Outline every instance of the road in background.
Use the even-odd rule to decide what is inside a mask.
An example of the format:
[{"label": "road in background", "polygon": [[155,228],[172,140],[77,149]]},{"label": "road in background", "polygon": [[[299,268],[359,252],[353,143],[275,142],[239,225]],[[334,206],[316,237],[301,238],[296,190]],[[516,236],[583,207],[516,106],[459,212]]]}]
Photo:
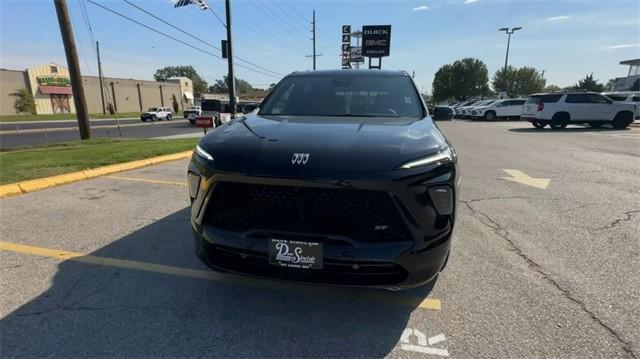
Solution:
[{"label": "road in background", "polygon": [[[77,123],[47,123],[45,127],[40,127],[45,124],[27,124],[33,127],[28,128],[24,128],[20,125],[21,132],[14,133],[7,131],[0,134],[0,148],[5,149],[36,145],[48,144],[68,141],[79,140],[79,132],[77,128]],[[169,121],[148,122],[144,123],[139,120],[121,121],[121,132],[123,138],[150,138],[190,134],[202,132],[202,130],[192,125],[186,120],[177,118]],[[120,137],[120,133],[115,125],[115,122],[97,123],[92,123],[92,138],[116,138]]]},{"label": "road in background", "polygon": [[563,131],[537,130],[522,122],[454,122],[438,123],[460,155],[462,186],[450,261],[434,286],[396,293],[377,291],[309,286],[212,273],[196,259],[191,233],[186,178],[187,161],[178,161],[1,200],[0,237],[1,325],[0,346],[5,357],[104,357],[109,356],[164,357],[440,357],[573,357],[640,358],[640,286],[640,242],[640,128],[617,130],[568,129]]}]

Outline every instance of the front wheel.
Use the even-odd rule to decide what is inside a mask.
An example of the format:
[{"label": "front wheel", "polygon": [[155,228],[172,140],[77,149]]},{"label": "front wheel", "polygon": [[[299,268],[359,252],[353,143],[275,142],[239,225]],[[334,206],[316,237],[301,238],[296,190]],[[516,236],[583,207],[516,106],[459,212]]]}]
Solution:
[{"label": "front wheel", "polygon": [[566,128],[568,124],[569,120],[568,115],[564,114],[555,114],[549,124],[552,130],[558,130]]},{"label": "front wheel", "polygon": [[171,121],[172,117],[170,114],[166,116],[166,120],[169,121]]},{"label": "front wheel", "polygon": [[629,113],[619,113],[621,114],[617,114],[612,123],[613,128],[618,129],[623,129],[627,127],[632,123],[633,123],[633,115]]},{"label": "front wheel", "polygon": [[490,111],[484,115],[485,122],[486,121],[492,121],[496,119],[496,114],[494,112]]},{"label": "front wheel", "polygon": [[157,121],[157,119],[158,119],[156,115],[152,115],[151,119],[153,120],[151,121]]}]

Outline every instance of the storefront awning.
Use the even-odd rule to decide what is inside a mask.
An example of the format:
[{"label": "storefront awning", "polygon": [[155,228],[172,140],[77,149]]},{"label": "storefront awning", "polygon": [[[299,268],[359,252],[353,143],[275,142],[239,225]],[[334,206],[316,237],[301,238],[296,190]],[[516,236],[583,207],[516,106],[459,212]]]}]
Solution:
[{"label": "storefront awning", "polygon": [[184,97],[188,100],[194,100],[194,97],[192,93],[188,92],[185,91],[184,93]]},{"label": "storefront awning", "polygon": [[72,88],[69,86],[39,86],[39,89],[42,94],[62,94],[71,95],[72,93]]}]

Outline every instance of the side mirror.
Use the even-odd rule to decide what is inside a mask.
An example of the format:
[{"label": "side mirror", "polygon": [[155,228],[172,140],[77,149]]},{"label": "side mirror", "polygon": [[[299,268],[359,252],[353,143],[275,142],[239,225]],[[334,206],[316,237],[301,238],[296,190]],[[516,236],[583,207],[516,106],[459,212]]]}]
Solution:
[{"label": "side mirror", "polygon": [[242,110],[243,114],[249,113],[256,109],[259,106],[256,104],[247,104],[243,106]]}]

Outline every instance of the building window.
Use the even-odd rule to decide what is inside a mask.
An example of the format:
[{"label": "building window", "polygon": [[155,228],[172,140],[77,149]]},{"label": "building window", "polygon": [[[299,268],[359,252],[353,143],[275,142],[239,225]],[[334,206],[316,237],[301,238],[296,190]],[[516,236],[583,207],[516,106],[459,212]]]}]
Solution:
[{"label": "building window", "polygon": [[56,66],[50,66],[50,72],[53,74],[57,74],[58,72],[58,67]]}]

